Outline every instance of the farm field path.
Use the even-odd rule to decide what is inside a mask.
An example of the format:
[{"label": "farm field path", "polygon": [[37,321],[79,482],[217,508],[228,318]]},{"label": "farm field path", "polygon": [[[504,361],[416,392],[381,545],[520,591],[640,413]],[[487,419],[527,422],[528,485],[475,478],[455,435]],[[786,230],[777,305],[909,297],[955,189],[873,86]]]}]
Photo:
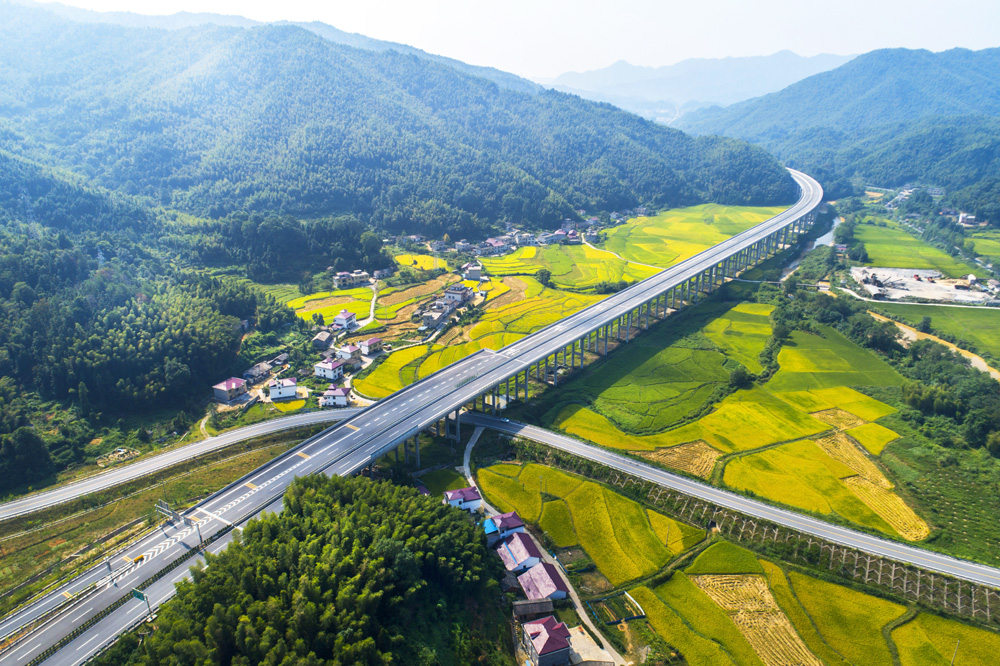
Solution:
[{"label": "farm field path", "polygon": [[869,315],[879,321],[886,322],[892,322],[902,333],[907,340],[912,341],[928,339],[943,345],[955,352],[970,360],[973,367],[987,373],[996,380],[1000,381],[1000,372],[989,365],[982,357],[961,348],[932,334],[922,332],[900,322],[898,322],[868,310]]},{"label": "farm field path", "polygon": [[628,260],[613,251],[595,247],[590,243],[585,240],[582,242],[596,252],[606,252],[623,261],[658,270],[663,270],[663,267],[637,261]]}]

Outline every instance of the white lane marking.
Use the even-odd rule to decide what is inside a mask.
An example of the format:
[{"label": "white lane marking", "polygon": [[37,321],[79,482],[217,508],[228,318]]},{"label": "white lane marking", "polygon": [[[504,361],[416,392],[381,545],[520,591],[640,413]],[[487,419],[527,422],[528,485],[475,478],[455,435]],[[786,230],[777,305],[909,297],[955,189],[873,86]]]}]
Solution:
[{"label": "white lane marking", "polygon": [[20,661],[31,655],[36,649],[42,645],[42,643],[39,643],[28,650],[25,654],[20,657],[19,657],[17,661]]},{"label": "white lane marking", "polygon": [[210,518],[214,518],[227,525],[232,527],[233,523],[220,516],[213,513],[201,507],[197,507],[196,510],[201,512]]},{"label": "white lane marking", "polygon": [[75,623],[80,619],[87,615],[90,611],[90,609],[87,609],[82,613],[75,618],[71,619],[71,623]]},{"label": "white lane marking", "polygon": [[90,639],[77,648],[77,651],[84,648],[87,645],[100,637],[100,635],[99,634],[94,636]]}]

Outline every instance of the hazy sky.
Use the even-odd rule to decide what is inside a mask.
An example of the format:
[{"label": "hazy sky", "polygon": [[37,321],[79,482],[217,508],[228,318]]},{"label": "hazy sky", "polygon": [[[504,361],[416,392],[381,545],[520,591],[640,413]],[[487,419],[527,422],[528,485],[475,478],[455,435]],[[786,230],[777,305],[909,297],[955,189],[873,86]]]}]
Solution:
[{"label": "hazy sky", "polygon": [[156,15],[182,11],[236,14],[259,20],[319,20],[346,31],[406,44],[474,64],[492,66],[531,78],[551,77],[563,72],[601,68],[619,60],[651,66],[670,64],[686,58],[763,55],[787,48],[803,55],[822,53],[854,54],[884,47],[925,48],[936,51],[959,46],[976,49],[1000,45],[1000,2],[993,0],[846,0],[822,3],[814,0],[540,0],[312,0],[64,0],[66,4],[102,11],[138,11]]}]

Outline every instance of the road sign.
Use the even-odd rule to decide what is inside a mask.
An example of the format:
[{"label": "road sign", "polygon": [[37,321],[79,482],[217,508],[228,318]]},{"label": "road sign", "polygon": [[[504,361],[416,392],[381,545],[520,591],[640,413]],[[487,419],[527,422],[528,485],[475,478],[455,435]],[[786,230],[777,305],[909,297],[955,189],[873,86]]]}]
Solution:
[{"label": "road sign", "polygon": [[137,589],[133,589],[131,593],[133,598],[140,599],[138,600],[148,601],[147,596],[142,591]]}]

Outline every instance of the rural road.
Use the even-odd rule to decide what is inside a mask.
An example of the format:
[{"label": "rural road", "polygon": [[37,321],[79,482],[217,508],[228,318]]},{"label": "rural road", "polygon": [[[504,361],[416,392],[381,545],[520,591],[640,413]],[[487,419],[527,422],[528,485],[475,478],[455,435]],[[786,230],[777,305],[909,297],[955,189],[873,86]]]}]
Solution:
[{"label": "rural road", "polygon": [[783,509],[669,472],[564,435],[533,426],[477,413],[467,413],[462,416],[462,421],[476,426],[486,426],[502,432],[530,439],[683,493],[744,514],[773,522],[838,544],[984,585],[1000,587],[1000,569],[951,557],[839,526],[789,510]]},{"label": "rural road", "polygon": [[953,351],[968,359],[973,367],[988,374],[1000,382],[1000,372],[993,368],[981,357],[969,351],[962,349],[951,343],[931,334],[921,332],[916,329],[868,310],[869,315],[879,321],[893,323],[901,332],[904,338],[910,341],[914,341],[922,339],[928,339],[947,347]]}]

